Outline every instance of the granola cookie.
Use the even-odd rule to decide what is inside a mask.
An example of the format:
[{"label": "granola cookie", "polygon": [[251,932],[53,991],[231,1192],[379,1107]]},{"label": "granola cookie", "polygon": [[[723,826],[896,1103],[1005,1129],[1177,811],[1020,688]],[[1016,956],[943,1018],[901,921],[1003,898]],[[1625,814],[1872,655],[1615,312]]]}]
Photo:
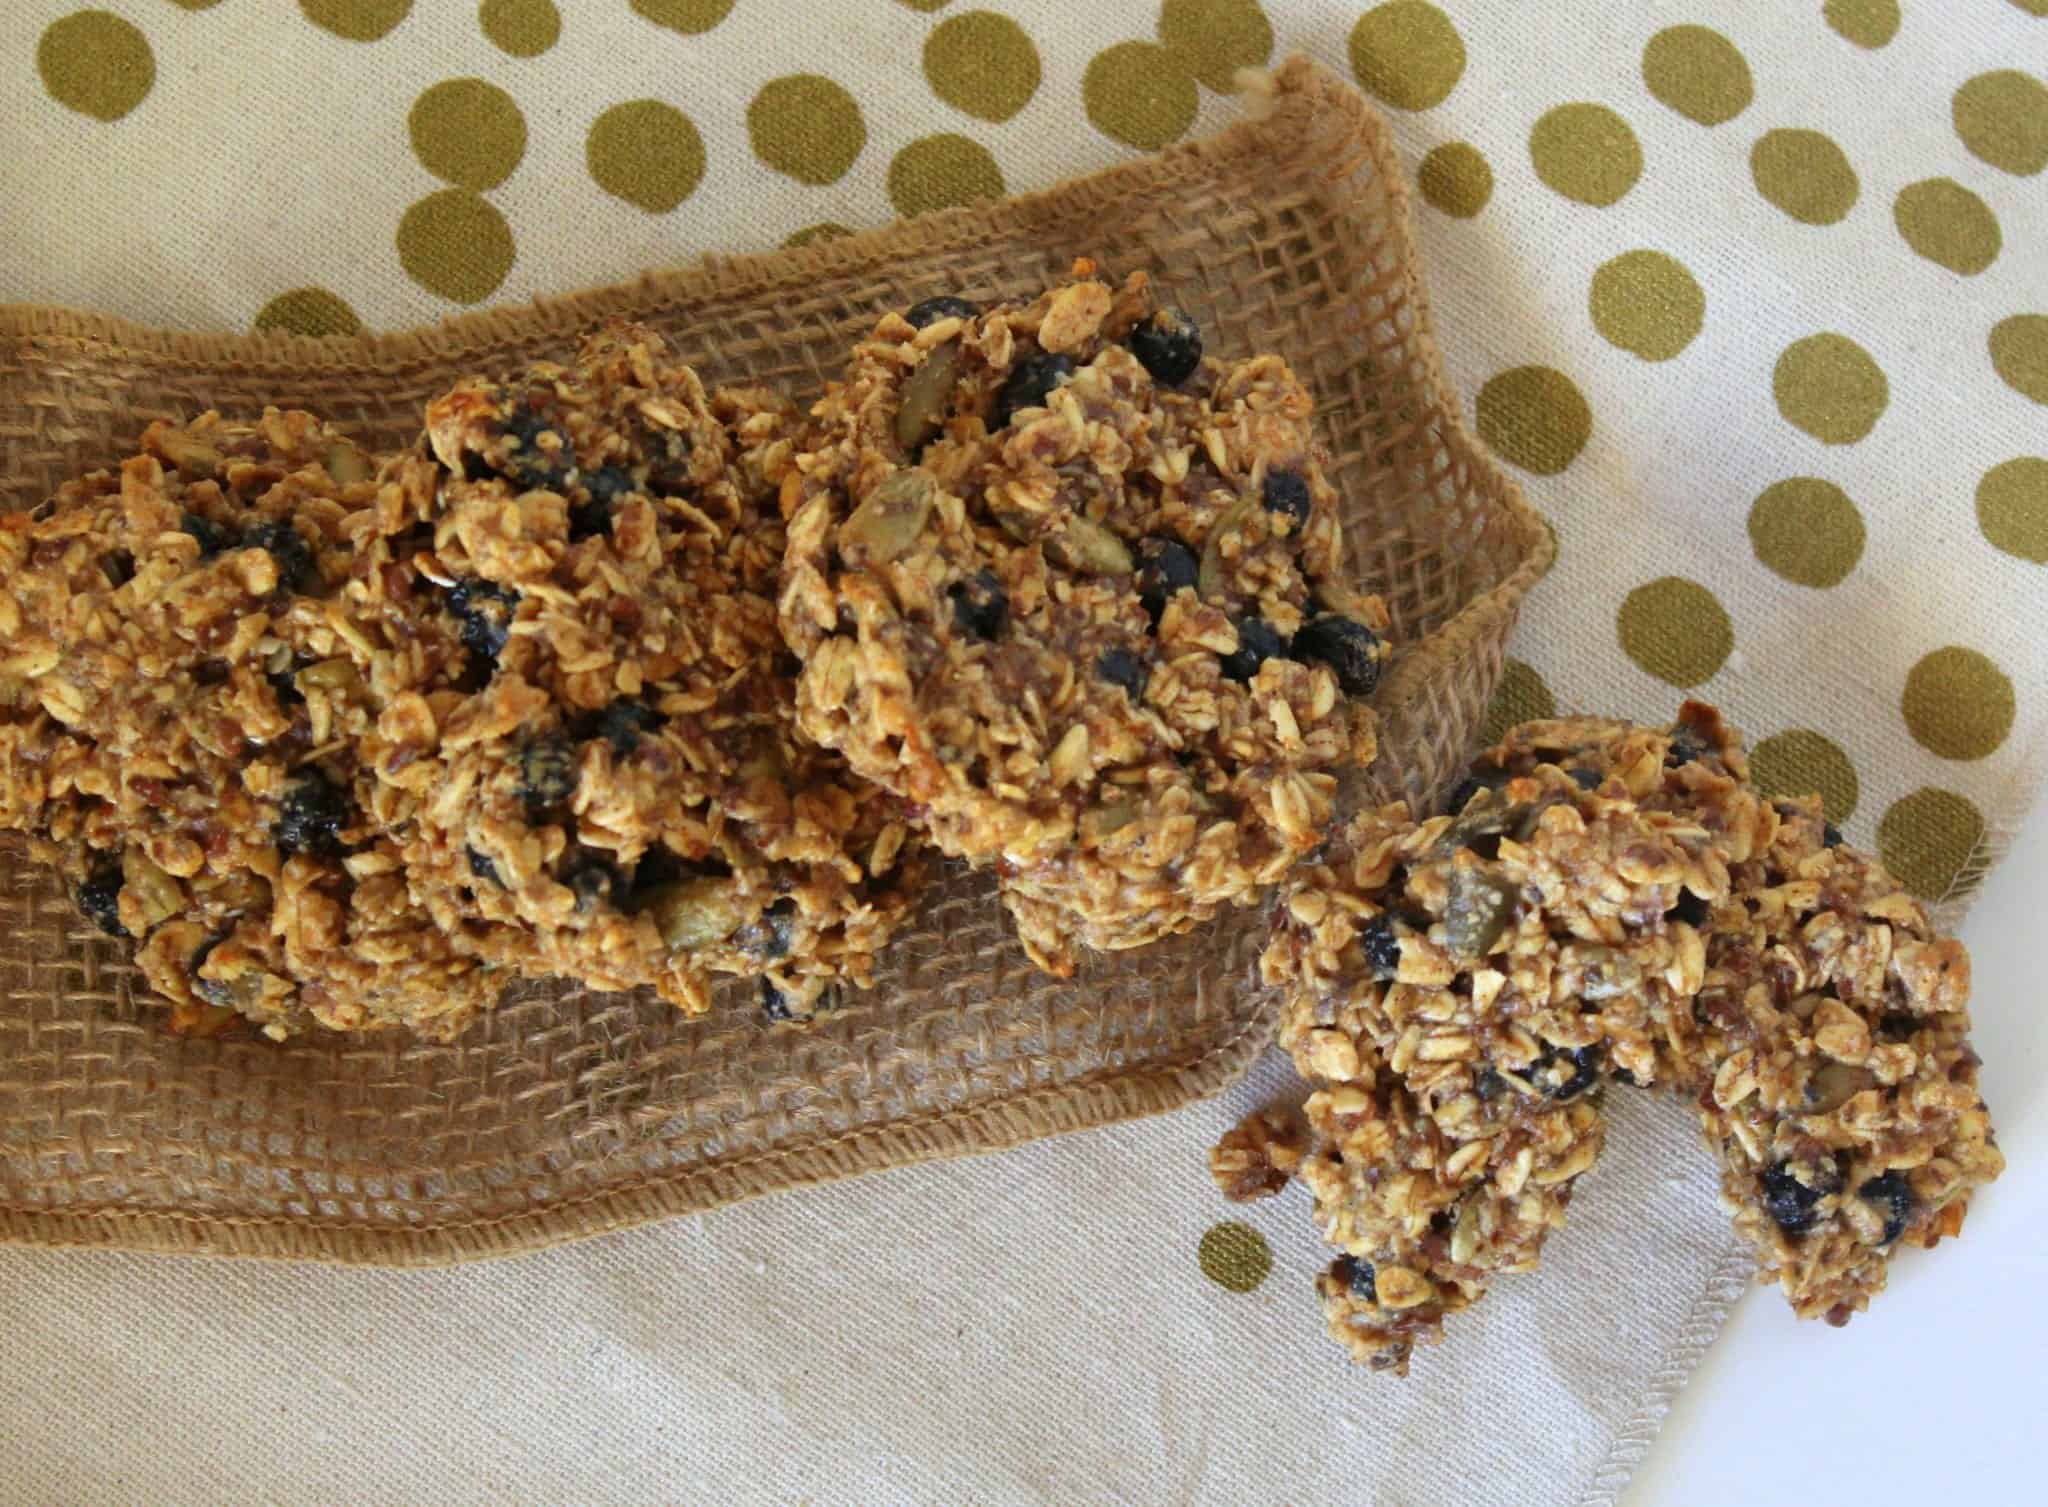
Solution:
[{"label": "granola cookie", "polygon": [[[1443,1317],[1476,1301],[1494,1274],[1532,1269],[1548,1233],[1562,1223],[1576,1180],[1596,1161],[1605,1131],[1591,1095],[1611,1072],[1645,1083],[1662,1076],[1691,1032],[1689,1002],[1705,963],[1698,921],[1730,890],[1729,845],[1754,830],[1762,803],[1730,780],[1668,759],[1669,736],[1612,723],[1575,740],[1569,761],[1549,762],[1518,732],[1456,796],[1457,810],[1416,823],[1401,804],[1361,813],[1289,893],[1261,968],[1283,996],[1281,1041],[1318,1088],[1307,1105],[1317,1144],[1303,1166],[1321,1231],[1349,1257],[1321,1283],[1334,1331],[1373,1365],[1402,1370],[1414,1343],[1436,1341]],[[1730,805],[1709,823],[1680,792],[1706,777]]]},{"label": "granola cookie", "polygon": [[468,380],[427,407],[428,452],[399,461],[380,500],[374,547],[405,554],[414,579],[400,602],[379,596],[372,571],[360,611],[429,621],[464,644],[461,662],[421,663],[418,682],[394,691],[364,752],[380,783],[375,812],[397,831],[410,885],[437,921],[477,957],[518,974],[566,974],[609,989],[647,984],[688,1011],[708,1008],[710,974],[758,976],[771,1017],[807,1013],[833,981],[869,982],[874,954],[909,911],[923,872],[896,802],[859,785],[840,758],[796,736],[793,664],[777,630],[775,596],[784,532],[765,473],[786,462],[790,410],[758,389],[707,390],[651,330],[618,326],[589,339],[571,365],[537,364],[505,381]]},{"label": "granola cookie", "polygon": [[0,825],[30,834],[33,852],[58,867],[87,917],[105,932],[137,941],[136,962],[182,1032],[213,1033],[243,1016],[279,1037],[313,1023],[347,1029],[401,1020],[451,1029],[495,996],[500,982],[483,962],[458,950],[407,892],[395,844],[365,816],[352,742],[373,720],[368,678],[342,598],[355,568],[350,522],[376,495],[372,458],[308,414],[268,410],[258,424],[227,423],[210,413],[187,426],[150,425],[134,458],[65,485],[45,507],[0,518]]},{"label": "granola cookie", "polygon": [[943,297],[883,318],[813,412],[781,492],[790,535],[780,608],[783,634],[805,663],[797,697],[801,728],[908,803],[943,851],[995,867],[1027,952],[1051,973],[1071,972],[1078,948],[1127,949],[1184,930],[1277,881],[1321,839],[1342,765],[1368,763],[1375,749],[1369,699],[1388,653],[1384,606],[1344,587],[1337,499],[1310,427],[1312,397],[1280,358],[1206,359],[1192,320],[1155,302],[1142,274],[1112,288],[1081,262],[1072,281],[1030,299],[985,307]]},{"label": "granola cookie", "polygon": [[1494,1273],[1530,1269],[1603,1137],[1594,1092],[1604,1080],[1669,1088],[1698,1103],[1736,1220],[1801,1313],[1842,1321],[1883,1284],[1885,1253],[1902,1237],[1925,1245],[1960,1227],[1964,1199],[2001,1169],[1966,1038],[1967,958],[1871,860],[1844,847],[1813,801],[1767,801],[1751,788],[1739,740],[1710,707],[1688,702],[1670,729],[1579,717],[1524,724],[1481,759],[1444,814],[1417,824],[1400,805],[1362,813],[1289,890],[1261,968],[1283,998],[1281,1040],[1317,1087],[1307,1103],[1313,1142],[1301,1166],[1323,1234],[1347,1253],[1318,1282],[1333,1333],[1372,1366],[1404,1372],[1413,1344],[1439,1340],[1442,1318],[1477,1301]]},{"label": "granola cookie", "polygon": [[1885,1286],[1888,1254],[1901,1242],[1926,1247],[1961,1230],[1968,1198],[2004,1168],[1977,1081],[1978,1058],[1968,1041],[1970,964],[1962,944],[1935,931],[1922,908],[1873,859],[1842,844],[1810,800],[1780,803],[1781,822],[1770,842],[1737,872],[1738,897],[1716,908],[1707,929],[1706,970],[1696,1007],[1707,1037],[1693,1082],[1705,1136],[1721,1162],[1723,1193],[1738,1230],[1756,1246],[1763,1279],[1775,1277],[1797,1314],[1843,1324]]}]

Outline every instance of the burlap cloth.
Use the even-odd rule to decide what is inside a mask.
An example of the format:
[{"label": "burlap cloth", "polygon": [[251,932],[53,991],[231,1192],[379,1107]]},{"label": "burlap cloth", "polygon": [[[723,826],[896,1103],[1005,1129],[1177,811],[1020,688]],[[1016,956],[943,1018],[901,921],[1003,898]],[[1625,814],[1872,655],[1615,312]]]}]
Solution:
[{"label": "burlap cloth", "polygon": [[[711,366],[806,383],[873,304],[915,292],[1015,287],[1082,250],[1171,276],[1221,337],[1274,343],[1311,369],[1345,470],[1362,575],[1392,588],[1411,650],[1388,695],[1408,788],[1426,795],[1469,739],[1518,590],[1545,551],[1462,431],[1466,413],[1559,525],[1563,555],[1516,641],[1493,720],[1561,703],[1658,716],[1697,686],[1763,739],[1773,779],[1823,790],[1839,817],[1952,914],[2025,804],[2042,749],[2043,353],[2041,30],[2021,6],[1970,0],[1966,19],[1880,5],[1722,5],[1709,33],[1680,5],[1302,4],[771,6],[761,2],[132,4],[35,3],[0,16],[19,146],[0,166],[0,298],[86,307],[186,330],[394,328],[627,276],[693,254],[808,241],[808,260],[722,262],[615,294],[354,345],[252,347],[17,311],[0,346],[0,475],[18,500],[154,412],[346,396],[335,417],[374,437],[454,366],[563,340],[600,306],[645,309]],[[1201,1181],[1202,1147],[1282,1077],[1270,1062],[1214,1106],[1009,1153],[813,1190],[482,1269],[399,1274],[0,1252],[15,1388],[0,1426],[26,1449],[0,1497],[382,1499],[1571,1501],[1612,1499],[1739,1284],[1684,1118],[1631,1100],[1540,1280],[1511,1285],[1403,1387],[1348,1373],[1313,1334],[1314,1242],[1291,1200],[1231,1215]],[[1018,967],[973,883],[950,889],[885,992],[838,1037],[764,1039],[736,1014],[691,1029],[630,1000],[516,1004],[446,1055],[398,1044],[167,1051],[108,953],[17,863],[0,1021],[0,1198],[15,1237],[437,1261],[854,1170],[1092,1124],[1220,1086],[1257,1051],[1242,927],[1055,989]],[[817,230],[1055,181],[1227,123],[1231,69],[1303,48],[1396,107],[1393,147],[1354,96],[1297,72],[1268,122],[1067,194],[930,222],[888,253]],[[1421,240],[1458,404],[1443,413],[1396,223],[1400,169],[1421,176]],[[447,1171],[389,1173],[427,1148]]]}]

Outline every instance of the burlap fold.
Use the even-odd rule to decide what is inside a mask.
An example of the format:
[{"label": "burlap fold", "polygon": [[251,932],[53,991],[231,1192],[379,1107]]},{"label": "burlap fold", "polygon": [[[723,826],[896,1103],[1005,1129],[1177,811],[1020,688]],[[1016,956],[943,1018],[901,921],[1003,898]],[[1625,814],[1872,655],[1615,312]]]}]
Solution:
[{"label": "burlap fold", "polygon": [[[1166,945],[1094,960],[1069,982],[1041,976],[1023,959],[985,877],[953,871],[852,1010],[807,1029],[766,1026],[745,986],[724,989],[711,1016],[690,1021],[654,1000],[557,986],[520,988],[458,1042],[437,1046],[402,1035],[189,1041],[168,1036],[126,962],[10,838],[0,868],[0,1239],[23,1242],[422,1265],[509,1253],[832,1177],[975,1151],[1173,1107],[1228,1084],[1264,1045],[1271,1025],[1248,978],[1263,926],[1253,910]],[[1381,787],[1427,800],[1449,779],[1475,739],[1522,596],[1551,562],[1549,533],[1467,430],[1441,378],[1399,171],[1385,126],[1351,89],[1299,59],[1280,70],[1271,109],[1212,138],[1042,193],[767,256],[725,258],[527,307],[495,310],[409,333],[322,341],[170,333],[58,308],[0,308],[0,507],[34,507],[66,476],[119,457],[153,418],[303,405],[378,447],[410,440],[426,400],[456,376],[567,353],[582,330],[615,314],[650,321],[711,379],[767,381],[807,399],[879,310],[945,291],[985,298],[1036,288],[1085,253],[1117,272],[1143,267],[1198,317],[1216,352],[1278,349],[1317,391],[1358,579],[1389,599],[1400,651],[1382,692]]]}]

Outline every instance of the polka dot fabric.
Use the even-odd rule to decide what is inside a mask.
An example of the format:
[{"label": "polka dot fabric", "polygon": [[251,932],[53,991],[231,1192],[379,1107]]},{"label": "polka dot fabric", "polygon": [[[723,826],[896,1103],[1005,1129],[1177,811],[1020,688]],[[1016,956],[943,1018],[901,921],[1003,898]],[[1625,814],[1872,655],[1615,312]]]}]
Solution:
[{"label": "polka dot fabric", "polygon": [[[1752,735],[1757,780],[1773,792],[1820,794],[1831,819],[1952,916],[2031,797],[2048,739],[2048,7],[2031,0],[1588,0],[1566,7],[1503,0],[1149,0],[1092,8],[1057,0],[441,0],[300,0],[295,4],[25,0],[0,8],[11,151],[0,157],[0,299],[89,306],[151,324],[320,336],[423,324],[463,309],[611,281],[704,252],[799,245],[1051,183],[1213,130],[1235,115],[1243,74],[1301,50],[1360,85],[1389,116],[1405,159],[1447,371],[1477,427],[1556,526],[1559,563],[1529,603],[1487,725],[1582,709],[1662,720],[1687,692],[1712,698]],[[1292,1296],[1294,1222],[1189,1210],[1199,1156],[1183,1150],[1138,1180],[1120,1165],[1100,1202],[1169,1193],[1177,1218],[1062,1228],[1058,1280],[1107,1312],[1091,1253],[1139,1244],[1209,1321],[1309,1349]],[[1562,1502],[1613,1441],[1588,1435],[1473,1466],[1471,1501]],[[1627,1332],[1675,1337],[1698,1285],[1644,1299]]]},{"label": "polka dot fabric", "polygon": [[[1534,15],[1512,0],[1158,0],[1086,11],[1051,0],[930,0],[806,10],[722,0],[499,0],[428,6],[405,0],[311,0],[263,8],[47,1],[0,15],[0,53],[20,57],[17,149],[0,166],[12,210],[0,223],[0,297],[95,306],[152,323],[325,334],[421,323],[462,308],[611,280],[694,252],[792,245],[1035,187],[1199,134],[1231,118],[1242,73],[1303,49],[1354,80],[1388,112],[1408,159],[1450,371],[1482,432],[1556,524],[1562,558],[1526,616],[1526,667],[1564,706],[1660,715],[1682,688],[1713,697],[1759,738],[1811,727],[1868,788],[1850,835],[1869,841],[1887,811],[1927,788],[1955,798],[1900,806],[1927,853],[1949,852],[1964,824],[1993,841],[2012,825],[2044,757],[2048,532],[2048,227],[2048,21],[2035,5],[1976,3],[1953,15],[1891,1],[1604,0]],[[1925,860],[1915,884],[1940,899],[1974,868]],[[1950,649],[1985,671],[1930,679],[1923,667]]]}]

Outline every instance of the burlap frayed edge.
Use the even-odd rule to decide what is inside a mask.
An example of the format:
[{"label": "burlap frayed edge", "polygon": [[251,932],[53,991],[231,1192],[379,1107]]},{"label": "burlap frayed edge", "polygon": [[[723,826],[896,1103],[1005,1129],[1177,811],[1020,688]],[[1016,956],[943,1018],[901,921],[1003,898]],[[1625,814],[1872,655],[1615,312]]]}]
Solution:
[{"label": "burlap frayed edge", "polygon": [[[1005,1148],[1034,1139],[1169,1110],[1219,1092],[1239,1078],[1271,1038],[1273,1012],[1249,990],[1247,1015],[1232,1036],[1183,1065],[1116,1070],[970,1107],[954,1108],[641,1178],[525,1211],[439,1223],[361,1222],[318,1215],[226,1215],[132,1206],[0,1207],[0,1242],[426,1267],[520,1253],[775,1191],[905,1164]],[[434,358],[486,368],[543,337],[564,343],[628,305],[680,314],[713,297],[763,298],[828,274],[845,277],[929,250],[969,251],[983,240],[986,206],[942,212],[882,230],[763,255],[712,256],[683,269],[645,273],[638,281],[462,316],[416,331],[355,337],[245,336],[153,330],[110,316],[46,306],[0,306],[0,335],[91,350],[147,353],[159,363],[236,364],[249,372],[357,371],[387,379]],[[1458,775],[1496,681],[1521,599],[1553,562],[1552,534],[1464,423],[1462,406],[1444,381],[1426,289],[1417,275],[1410,289],[1428,407],[1415,422],[1437,425],[1446,448],[1485,479],[1516,546],[1518,565],[1396,660],[1377,702],[1392,746],[1411,739],[1421,758],[1397,770],[1374,769],[1371,780],[1384,791],[1430,802]],[[1417,264],[1407,188],[1385,124],[1354,89],[1299,56],[1273,74],[1274,107],[1204,140],[1004,203],[1013,222],[1045,221],[1071,233],[1077,218],[1121,215],[1136,184],[1151,194],[1202,176],[1206,165],[1258,161],[1271,151],[1278,126],[1344,137],[1346,152],[1330,178],[1368,164],[1389,195],[1393,244],[1411,274]]]}]

